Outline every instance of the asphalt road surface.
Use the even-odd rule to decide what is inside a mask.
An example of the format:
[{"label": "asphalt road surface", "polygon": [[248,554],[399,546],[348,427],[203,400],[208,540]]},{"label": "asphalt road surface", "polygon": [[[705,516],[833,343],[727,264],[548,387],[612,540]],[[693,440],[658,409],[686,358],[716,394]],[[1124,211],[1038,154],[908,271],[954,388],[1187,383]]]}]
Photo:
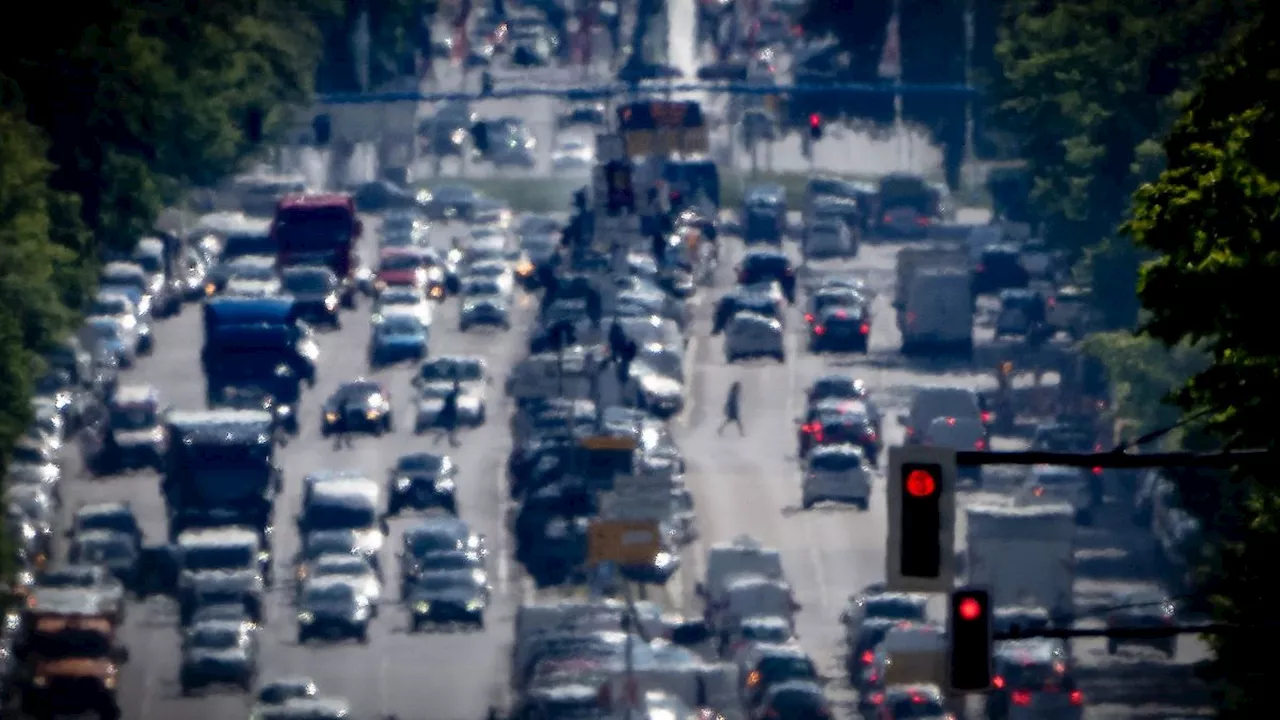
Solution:
[{"label": "asphalt road surface", "polygon": [[[323,358],[316,388],[306,391],[300,408],[301,434],[277,454],[285,473],[285,491],[277,502],[275,589],[270,596],[261,637],[260,679],[295,673],[314,677],[324,694],[347,697],[360,718],[393,714],[404,720],[466,720],[483,717],[504,674],[497,670],[508,654],[513,609],[506,546],[509,538],[499,528],[504,462],[509,443],[501,397],[491,400],[489,425],[460,433],[461,447],[447,451],[447,442],[412,435],[411,370],[406,366],[370,373],[366,363],[369,317],[367,300],[360,309],[343,316],[343,329],[320,336]],[[370,644],[296,645],[296,617],[291,602],[292,556],[299,542],[292,520],[298,512],[302,476],[321,469],[359,469],[380,480],[399,454],[436,447],[453,454],[461,469],[458,491],[460,515],[492,540],[495,594],[484,633],[406,635],[406,617],[398,606],[386,607],[372,625]],[[124,669],[120,689],[124,717],[151,720],[178,718],[218,720],[244,716],[250,701],[240,692],[187,699],[181,698],[177,676],[180,656],[175,605],[170,600],[153,598],[144,605],[131,608],[122,638],[131,650],[132,660]],[[198,356],[202,340],[199,305],[158,327],[156,351],[122,379],[122,383],[151,383],[178,409],[202,409],[203,393]],[[351,449],[339,449],[319,434],[319,407],[337,384],[361,375],[376,377],[391,388],[397,416],[397,431],[381,438],[357,437]],[[66,508],[103,499],[131,501],[152,543],[164,541],[164,508],[154,472],[140,472],[134,475],[97,479],[77,476],[66,485]],[[504,377],[522,349],[524,334],[458,333],[454,302],[439,311],[431,337],[431,353],[477,354],[486,358],[496,378]],[[393,520],[384,564],[391,568],[400,530],[410,519]],[[378,232],[377,220],[366,218],[367,247]],[[385,596],[395,598],[394,572]]]}]

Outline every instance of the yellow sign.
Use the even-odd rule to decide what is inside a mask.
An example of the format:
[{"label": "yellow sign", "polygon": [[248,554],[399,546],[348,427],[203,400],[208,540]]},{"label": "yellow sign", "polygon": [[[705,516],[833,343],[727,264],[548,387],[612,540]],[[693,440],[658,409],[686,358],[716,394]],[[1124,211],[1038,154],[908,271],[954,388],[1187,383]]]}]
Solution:
[{"label": "yellow sign", "polygon": [[650,566],[662,548],[660,531],[657,521],[647,520],[621,520],[601,521],[597,520],[590,525],[588,536],[588,564],[595,565],[605,562],[634,566]]},{"label": "yellow sign", "polygon": [[709,152],[709,135],[706,127],[694,128],[663,128],[651,130],[630,130],[622,133],[628,155],[633,157],[641,156],[680,154],[704,154]]},{"label": "yellow sign", "polygon": [[636,449],[637,445],[634,439],[627,437],[605,436],[594,436],[582,439],[580,443],[583,448],[590,450],[605,450],[632,451]]}]

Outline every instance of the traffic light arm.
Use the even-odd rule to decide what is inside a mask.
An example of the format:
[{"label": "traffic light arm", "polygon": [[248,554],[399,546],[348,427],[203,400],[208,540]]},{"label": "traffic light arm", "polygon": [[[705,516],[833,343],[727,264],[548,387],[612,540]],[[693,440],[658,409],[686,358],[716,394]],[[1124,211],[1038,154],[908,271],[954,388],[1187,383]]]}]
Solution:
[{"label": "traffic light arm", "polygon": [[956,451],[956,465],[961,466],[1009,465],[1053,465],[1088,468],[1123,469],[1188,467],[1228,467],[1244,464],[1264,464],[1277,462],[1276,454],[1272,450],[1260,449],[1250,449],[1208,453],[1177,452],[1132,454],[1120,452],[1088,453],[1072,453],[1041,451]]},{"label": "traffic light arm", "polygon": [[1218,623],[1204,623],[1155,626],[1142,626],[1091,628],[1046,628],[1022,631],[996,632],[993,637],[996,641],[1038,638],[1055,638],[1059,639],[1082,638],[1142,639],[1162,639],[1186,634],[1211,635],[1244,631],[1250,632],[1267,631],[1273,633],[1280,632],[1280,625],[1262,628]]}]

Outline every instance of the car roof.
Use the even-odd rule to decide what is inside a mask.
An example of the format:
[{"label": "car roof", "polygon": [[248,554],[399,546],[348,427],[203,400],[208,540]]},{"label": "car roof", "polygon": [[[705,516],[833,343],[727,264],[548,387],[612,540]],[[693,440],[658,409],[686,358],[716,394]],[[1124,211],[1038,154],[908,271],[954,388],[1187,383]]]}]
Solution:
[{"label": "car roof", "polygon": [[197,547],[259,544],[260,540],[258,533],[247,528],[237,527],[228,527],[224,528],[215,528],[195,529],[183,531],[179,536],[177,542],[178,546],[197,546]]}]

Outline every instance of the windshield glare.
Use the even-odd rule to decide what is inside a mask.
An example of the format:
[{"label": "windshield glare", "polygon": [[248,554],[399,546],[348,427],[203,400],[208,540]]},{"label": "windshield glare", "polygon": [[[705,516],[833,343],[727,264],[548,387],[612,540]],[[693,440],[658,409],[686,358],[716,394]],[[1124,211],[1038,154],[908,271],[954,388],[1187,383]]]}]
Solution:
[{"label": "windshield glare", "polygon": [[123,298],[99,297],[94,300],[90,307],[89,312],[92,315],[118,316],[129,314],[131,309],[127,300]]}]

